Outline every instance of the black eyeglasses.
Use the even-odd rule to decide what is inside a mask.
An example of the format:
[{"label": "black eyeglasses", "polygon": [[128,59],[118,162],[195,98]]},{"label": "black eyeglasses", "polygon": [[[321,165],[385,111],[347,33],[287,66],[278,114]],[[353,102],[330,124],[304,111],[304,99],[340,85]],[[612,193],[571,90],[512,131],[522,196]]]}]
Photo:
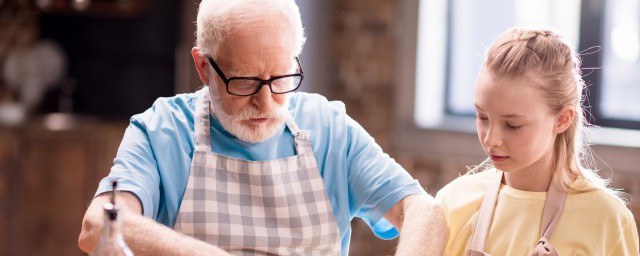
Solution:
[{"label": "black eyeglasses", "polygon": [[209,56],[207,56],[211,65],[226,85],[226,89],[229,94],[240,96],[248,96],[256,94],[265,84],[269,86],[271,93],[276,94],[282,94],[291,92],[297,90],[301,84],[304,76],[299,60],[297,57],[295,59],[298,65],[298,69],[299,73],[272,77],[268,80],[264,80],[257,77],[235,77],[227,78],[214,60]]}]

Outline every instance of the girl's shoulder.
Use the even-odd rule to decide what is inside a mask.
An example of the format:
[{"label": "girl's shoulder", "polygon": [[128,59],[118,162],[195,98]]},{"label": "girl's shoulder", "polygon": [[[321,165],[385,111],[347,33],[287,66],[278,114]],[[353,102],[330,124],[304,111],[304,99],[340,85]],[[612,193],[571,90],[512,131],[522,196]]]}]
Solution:
[{"label": "girl's shoulder", "polygon": [[[594,188],[587,191],[578,191],[574,190],[568,194],[567,201],[564,208],[579,210],[581,212],[587,213],[594,218],[598,218],[617,223],[635,223],[633,215],[625,201],[616,195],[604,189]],[[569,187],[574,187],[574,183]]]},{"label": "girl's shoulder", "polygon": [[478,186],[483,187],[489,186],[488,185],[496,174],[496,169],[488,169],[488,170],[472,173],[463,174],[456,178],[444,187],[450,186],[451,187],[466,187],[470,186],[474,187]]},{"label": "girl's shoulder", "polygon": [[624,200],[614,193],[612,189],[601,188],[584,178],[579,177],[569,185],[569,197],[580,202],[585,201],[591,200],[594,204],[616,208],[627,208],[627,204]]},{"label": "girl's shoulder", "polygon": [[441,201],[448,200],[449,198],[470,197],[480,197],[484,195],[489,184],[493,179],[497,172],[493,169],[488,170],[469,174],[464,174],[456,178],[441,189],[440,189],[436,195],[436,200]]}]

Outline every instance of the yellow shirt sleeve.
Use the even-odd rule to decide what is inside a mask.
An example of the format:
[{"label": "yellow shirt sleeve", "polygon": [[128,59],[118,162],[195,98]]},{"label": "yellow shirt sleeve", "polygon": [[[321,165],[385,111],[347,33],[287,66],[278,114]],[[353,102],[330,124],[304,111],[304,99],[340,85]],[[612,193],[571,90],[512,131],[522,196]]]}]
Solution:
[{"label": "yellow shirt sleeve", "polygon": [[624,255],[638,255],[639,249],[637,226],[632,215],[627,221],[622,231],[617,238],[616,242],[612,244],[609,251],[605,254],[609,256]]}]

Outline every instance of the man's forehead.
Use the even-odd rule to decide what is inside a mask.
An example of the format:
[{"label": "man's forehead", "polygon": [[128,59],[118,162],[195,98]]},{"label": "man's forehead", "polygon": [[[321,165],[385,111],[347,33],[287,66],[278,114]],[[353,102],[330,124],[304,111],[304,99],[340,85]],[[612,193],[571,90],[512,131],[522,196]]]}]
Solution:
[{"label": "man's forehead", "polygon": [[231,56],[224,59],[227,59],[221,66],[224,72],[229,74],[226,76],[235,77],[249,77],[261,75],[267,73],[274,75],[282,75],[290,73],[294,68],[294,63],[295,59],[293,57],[289,58],[283,55],[277,58],[262,59],[248,58],[240,58],[242,57],[235,58]]},{"label": "man's forehead", "polygon": [[250,26],[250,25],[239,27],[228,32],[222,39],[220,43],[221,51],[232,51],[236,50],[245,51],[260,51],[256,54],[266,51],[282,51],[291,50],[295,44],[295,36],[290,27],[271,24],[255,24],[257,25]]},{"label": "man's forehead", "polygon": [[283,34],[289,34],[290,32],[295,30],[295,24],[291,20],[287,18],[282,15],[265,15],[257,17],[253,17],[253,19],[234,22],[230,23],[228,29],[229,29],[228,34],[233,34],[237,33],[244,34],[253,34],[260,33],[266,30],[272,30],[279,31]]}]

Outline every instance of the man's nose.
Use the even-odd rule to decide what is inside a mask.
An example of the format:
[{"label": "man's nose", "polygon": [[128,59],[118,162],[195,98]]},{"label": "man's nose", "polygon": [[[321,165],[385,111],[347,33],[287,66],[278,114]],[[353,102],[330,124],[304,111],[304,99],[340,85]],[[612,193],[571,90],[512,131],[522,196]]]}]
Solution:
[{"label": "man's nose", "polygon": [[272,110],[273,104],[273,93],[272,93],[268,84],[264,84],[257,93],[252,96],[252,104],[253,104],[262,112],[269,112]]}]

